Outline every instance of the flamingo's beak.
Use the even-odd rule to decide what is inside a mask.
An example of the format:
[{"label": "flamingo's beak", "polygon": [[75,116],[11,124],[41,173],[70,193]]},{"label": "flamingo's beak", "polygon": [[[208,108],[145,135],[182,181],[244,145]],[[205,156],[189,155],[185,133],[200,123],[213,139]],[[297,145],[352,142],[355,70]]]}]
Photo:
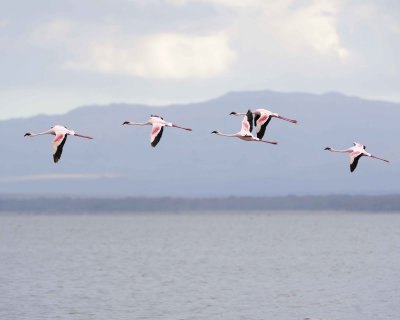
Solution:
[{"label": "flamingo's beak", "polygon": [[31,136],[31,133],[25,133],[24,137]]}]

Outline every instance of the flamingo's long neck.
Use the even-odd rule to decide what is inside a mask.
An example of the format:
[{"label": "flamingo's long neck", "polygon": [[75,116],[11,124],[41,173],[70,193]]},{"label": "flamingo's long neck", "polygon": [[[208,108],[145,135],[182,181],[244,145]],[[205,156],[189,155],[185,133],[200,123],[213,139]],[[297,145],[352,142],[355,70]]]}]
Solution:
[{"label": "flamingo's long neck", "polygon": [[130,122],[126,124],[131,125],[137,125],[142,126],[151,124],[148,122]]},{"label": "flamingo's long neck", "polygon": [[246,113],[236,113],[231,115],[240,116],[244,116],[248,114]]},{"label": "flamingo's long neck", "polygon": [[346,152],[348,153],[353,151],[350,149],[338,149],[330,148],[329,151],[334,152],[341,152],[346,153]]},{"label": "flamingo's long neck", "polygon": [[36,136],[49,134],[53,134],[55,133],[51,130],[46,130],[48,131],[37,133],[32,133],[31,132],[30,137],[34,137]]},{"label": "flamingo's long neck", "polygon": [[226,137],[237,137],[237,134],[226,134],[218,132],[214,134]]}]

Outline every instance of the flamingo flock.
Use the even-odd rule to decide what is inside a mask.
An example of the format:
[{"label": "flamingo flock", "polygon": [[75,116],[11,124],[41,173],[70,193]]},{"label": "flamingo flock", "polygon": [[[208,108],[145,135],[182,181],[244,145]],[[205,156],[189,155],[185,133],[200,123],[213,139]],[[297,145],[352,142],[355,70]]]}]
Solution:
[{"label": "flamingo flock", "polygon": [[[277,113],[272,112],[268,110],[259,108],[253,111],[249,109],[246,113],[238,112],[231,112],[230,115],[237,116],[243,116],[241,124],[241,128],[239,132],[231,134],[222,133],[216,130],[212,131],[211,133],[219,136],[236,138],[250,142],[260,142],[275,145],[279,142],[263,140],[267,127],[273,117],[279,119],[295,124],[299,121],[281,116]],[[24,137],[35,137],[41,135],[51,135],[55,136],[52,142],[53,159],[55,164],[60,160],[68,135],[88,139],[93,139],[93,137],[79,134],[72,130],[67,129],[65,126],[55,125],[46,131],[38,133],[26,133]],[[150,145],[155,148],[162,138],[164,127],[176,128],[188,131],[192,131],[192,129],[176,125],[174,123],[165,121],[163,118],[157,115],[151,115],[149,119],[145,122],[136,122],[126,121],[121,125],[129,125],[144,126],[148,125],[152,126],[150,137]],[[353,172],[357,167],[359,159],[364,156],[383,161],[388,163],[388,160],[373,155],[365,151],[366,147],[362,144],[354,142],[354,146],[350,148],[341,150],[328,147],[323,149],[332,152],[349,153],[350,167],[350,172]],[[256,136],[252,135],[253,128],[255,128]]]},{"label": "flamingo flock", "polygon": [[[272,118],[276,118],[284,120],[293,123],[297,124],[297,120],[294,120],[283,117],[278,114],[265,109],[256,109],[256,110],[252,112],[251,110],[247,111],[250,112],[254,117],[254,124],[256,127],[257,138],[262,139],[265,133],[266,128],[271,120]],[[230,115],[240,116],[241,115],[247,115],[248,113],[247,114],[243,113],[231,112]]]},{"label": "flamingo flock", "polygon": [[237,133],[233,134],[225,134],[221,133],[218,131],[212,131],[212,134],[214,134],[227,137],[235,137],[245,141],[251,141],[262,142],[276,145],[277,143],[278,142],[274,142],[263,140],[260,138],[256,137],[255,138],[251,132],[253,128],[253,115],[251,111],[252,110],[248,110],[243,119],[242,122],[241,130]]}]

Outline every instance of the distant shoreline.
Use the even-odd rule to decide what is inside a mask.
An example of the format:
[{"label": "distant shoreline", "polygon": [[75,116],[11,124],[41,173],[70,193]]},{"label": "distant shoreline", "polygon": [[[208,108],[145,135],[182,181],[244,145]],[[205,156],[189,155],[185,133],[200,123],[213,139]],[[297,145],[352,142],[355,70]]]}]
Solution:
[{"label": "distant shoreline", "polygon": [[54,197],[37,197],[33,198],[23,197],[0,197],[0,212],[37,213],[104,213],[111,212],[130,213],[191,212],[241,212],[245,211],[258,212],[289,211],[333,211],[374,212],[400,212],[400,195],[367,196],[331,195],[327,196],[294,196],[272,197],[237,197],[215,198],[182,198],[160,197],[156,198],[134,197],[115,198],[75,197],[64,196]]}]

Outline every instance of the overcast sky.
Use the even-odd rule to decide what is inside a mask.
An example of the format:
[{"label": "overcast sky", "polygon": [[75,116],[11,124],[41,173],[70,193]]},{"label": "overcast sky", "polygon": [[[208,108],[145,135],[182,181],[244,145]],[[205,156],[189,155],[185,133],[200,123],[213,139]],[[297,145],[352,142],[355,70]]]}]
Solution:
[{"label": "overcast sky", "polygon": [[269,89],[283,91],[327,92],[336,91],[363,97],[400,101],[400,1],[394,0],[146,0],[0,0],[0,118],[18,117],[41,113],[60,113],[81,105],[117,102],[161,104],[204,100],[234,90],[250,90]]}]

